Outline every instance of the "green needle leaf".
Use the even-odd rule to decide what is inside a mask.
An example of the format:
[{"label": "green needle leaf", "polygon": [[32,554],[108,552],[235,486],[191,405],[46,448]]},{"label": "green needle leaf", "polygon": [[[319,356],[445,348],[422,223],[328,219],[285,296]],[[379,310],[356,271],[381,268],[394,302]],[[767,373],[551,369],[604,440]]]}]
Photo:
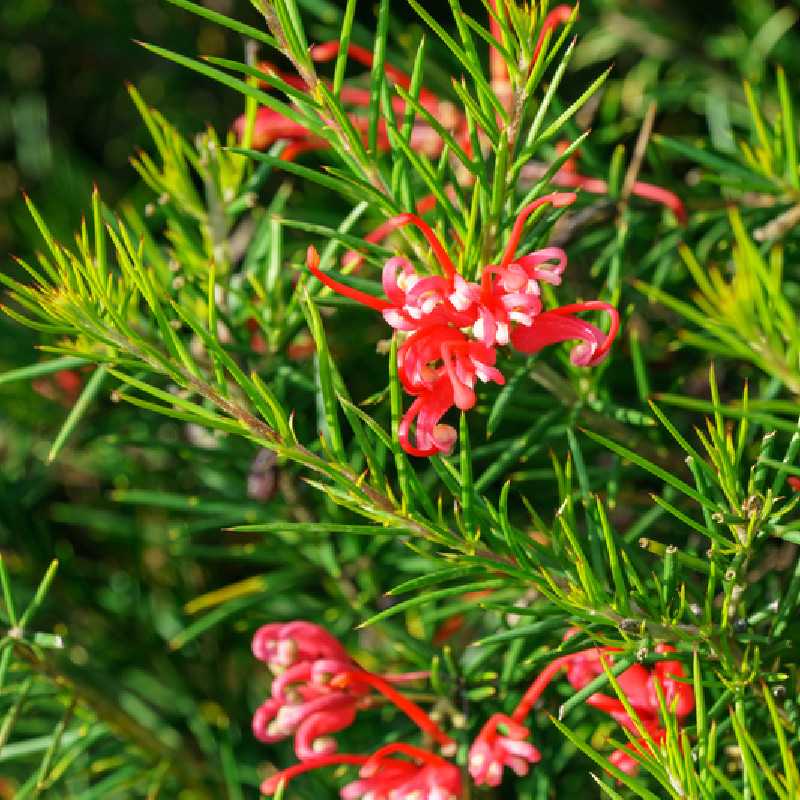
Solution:
[{"label": "green needle leaf", "polygon": [[102,365],[96,369],[87,382],[82,392],[69,413],[48,454],[48,462],[53,462],[99,393],[108,372],[108,366]]}]

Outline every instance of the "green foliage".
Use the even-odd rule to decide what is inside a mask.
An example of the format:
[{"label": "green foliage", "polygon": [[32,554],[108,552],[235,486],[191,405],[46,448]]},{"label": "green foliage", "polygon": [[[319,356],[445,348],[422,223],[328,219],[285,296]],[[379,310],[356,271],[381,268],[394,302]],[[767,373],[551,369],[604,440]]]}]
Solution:
[{"label": "green foliage", "polygon": [[[43,249],[2,274],[8,318],[35,331],[45,360],[13,363],[0,377],[0,390],[31,403],[28,380],[58,400],[57,375],[79,369],[81,388],[45,426],[27,428],[18,410],[1,490],[0,704],[0,756],[13,797],[255,797],[265,761],[281,769],[294,760],[289,747],[264,748],[250,737],[248,716],[265,694],[247,644],[254,628],[267,621],[310,618],[330,628],[366,669],[430,670],[430,692],[421,696],[459,741],[458,764],[487,716],[511,709],[537,672],[560,655],[599,645],[616,648],[614,664],[571,696],[560,682],[530,719],[543,762],[485,797],[545,798],[599,791],[610,797],[793,798],[800,789],[797,691],[800,593],[798,498],[789,479],[800,475],[797,231],[799,174],[792,78],[799,76],[791,11],[760,2],[734,11],[734,27],[672,65],[688,34],[674,16],[602,1],[544,35],[541,58],[533,57],[548,5],[463,8],[453,0],[447,21],[413,0],[414,22],[404,35],[395,3],[381,2],[367,21],[351,1],[342,10],[319,0],[255,0],[262,27],[185,0],[170,3],[284,58],[307,88],[269,71],[249,47],[245,60],[187,55],[151,43],[144,46],[218,90],[241,95],[242,136],[207,129],[190,139],[131,87],[129,92],[153,142],[132,160],[149,200],[108,206],[97,190],[71,245],[61,244],[36,202],[26,200]],[[435,196],[434,225],[467,279],[499,258],[519,209],[556,186],[572,163],[606,187],[598,197],[588,185],[573,208],[534,214],[524,237],[526,247],[565,246],[572,259],[561,287],[542,286],[545,307],[601,295],[620,307],[626,326],[608,361],[589,371],[571,364],[566,348],[501,362],[507,385],[480,388],[476,407],[460,417],[456,453],[415,460],[401,449],[397,433],[406,403],[396,364],[399,339],[372,313],[330,293],[303,268],[309,239],[321,244],[321,266],[363,293],[381,295],[376,268],[397,251],[433,275],[439,269],[424,237],[405,227],[381,245],[361,238],[372,226]],[[695,711],[681,723],[659,695],[664,741],[654,742],[619,682],[624,669],[665,661],[658,644],[673,645],[695,692]],[[285,141],[254,148],[258,106],[300,125],[325,146],[299,163],[281,159]],[[366,722],[338,735],[341,752],[361,752],[410,733],[406,719],[373,707]],[[690,212],[687,227],[636,194],[641,175],[665,185],[683,168],[692,171],[680,190]],[[422,99],[432,85],[462,113],[467,139],[461,141]],[[585,702],[596,691],[619,697],[636,731],[613,725]],[[285,797],[333,797],[340,778],[322,774],[291,783]],[[608,760],[608,750],[640,738],[638,775],[625,774]],[[508,71],[508,105],[486,71],[486,46],[494,47]],[[55,567],[36,583],[53,553],[45,532],[55,525],[73,532]],[[329,67],[314,62],[309,44],[331,36],[340,46]],[[352,41],[371,51],[374,65],[359,79],[346,51]],[[430,127],[443,145],[436,156],[411,142],[416,125]],[[341,99],[350,82],[368,91],[368,102],[354,113]],[[392,81],[387,65],[408,66],[408,86]],[[772,51],[780,56],[775,81],[761,63]],[[630,102],[633,93],[657,104],[662,117]],[[631,42],[648,53],[638,64],[624,61]],[[342,256],[345,248],[364,254],[366,268]],[[698,85],[711,87],[701,113],[696,107]],[[676,120],[698,127],[691,137],[676,133]],[[623,60],[618,73],[604,68],[615,53]],[[499,39],[488,31],[487,12],[496,19]],[[753,38],[741,54],[730,42]]]}]

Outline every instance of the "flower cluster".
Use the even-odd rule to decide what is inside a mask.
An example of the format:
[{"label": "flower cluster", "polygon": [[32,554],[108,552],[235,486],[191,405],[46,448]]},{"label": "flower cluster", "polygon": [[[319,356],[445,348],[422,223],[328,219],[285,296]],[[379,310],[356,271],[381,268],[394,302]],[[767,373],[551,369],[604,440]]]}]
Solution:
[{"label": "flower cluster", "polygon": [[254,735],[264,743],[274,743],[294,735],[296,756],[302,760],[335,752],[337,747],[332,735],[351,725],[359,709],[368,706],[370,689],[377,690],[415,721],[423,730],[445,747],[452,742],[421,709],[394,689],[393,684],[427,677],[427,673],[379,676],[360,669],[337,640],[322,628],[310,622],[300,620],[283,624],[273,623],[262,626],[253,637],[252,650],[256,658],[266,663],[273,676],[270,695],[256,711],[252,723]]},{"label": "flower cluster", "polygon": [[[694,708],[694,692],[680,661],[670,659],[656,662],[651,670],[640,664],[635,664],[623,671],[616,679],[620,689],[637,716],[637,721],[629,715],[624,705],[618,698],[600,693],[591,694],[586,702],[590,706],[606,712],[618,723],[633,733],[639,733],[643,728],[646,735],[639,738],[634,743],[612,753],[609,761],[627,774],[635,774],[639,768],[635,755],[664,740],[666,732],[661,723],[661,708],[658,697],[660,691],[667,709],[674,713],[679,725]],[[579,691],[604,672],[604,668],[613,666],[615,647],[592,648],[557,658],[546,667],[528,688],[510,718],[512,724],[506,725],[510,736],[515,739],[522,738],[513,725],[521,726],[546,687],[561,670],[565,670],[567,679],[575,690]],[[479,742],[494,743],[497,724],[492,718],[487,724],[470,752],[470,770],[473,775],[486,776],[488,785],[498,785],[504,764],[515,768],[503,750],[495,747],[496,756],[490,763],[487,758],[487,748],[477,746]],[[666,644],[658,644],[655,649],[657,654],[674,653],[676,648]],[[577,631],[569,630],[564,638],[569,639]]]},{"label": "flower cluster", "polygon": [[345,690],[331,687],[331,676],[353,669],[354,665],[341,644],[322,628],[304,621],[296,621],[284,625],[276,624],[265,625],[256,632],[252,646],[254,655],[267,664],[274,677],[271,687],[271,695],[256,711],[252,724],[254,735],[264,743],[273,743],[294,735],[296,756],[300,759],[335,752],[337,743],[330,736],[347,727],[354,721],[359,703],[369,689],[359,686]]},{"label": "flower cluster", "polygon": [[[336,639],[319,626],[301,620],[288,623],[265,625],[257,631],[252,644],[255,656],[268,664],[274,676],[270,698],[256,711],[253,721],[254,734],[264,742],[275,742],[294,734],[298,763],[266,779],[260,790],[268,796],[297,775],[327,766],[348,765],[359,767],[358,779],[341,789],[342,800],[459,800],[462,796],[461,770],[445,757],[455,754],[455,742],[418,706],[394,688],[394,683],[427,677],[427,673],[410,673],[398,676],[376,675],[359,668]],[[469,749],[467,767],[475,786],[499,787],[507,768],[523,777],[542,755],[530,741],[526,719],[548,684],[564,669],[570,685],[580,691],[613,664],[614,647],[589,648],[554,660],[534,680],[511,714],[496,713],[487,720]],[[630,775],[638,769],[637,757],[667,736],[661,721],[660,694],[679,725],[694,708],[694,696],[679,660],[660,660],[650,669],[636,663],[617,676],[618,685],[638,718],[632,719],[622,702],[605,694],[593,693],[586,701],[589,706],[602,710],[631,732],[647,734],[611,755],[611,762]],[[413,720],[424,734],[440,746],[441,754],[403,742],[390,743],[371,754],[338,753],[331,735],[351,725],[359,709],[369,706],[371,689],[380,693]],[[674,648],[663,643],[655,648],[658,654],[674,653]]]},{"label": "flower cluster", "polygon": [[[461,773],[457,766],[430,751],[403,743],[393,743],[369,755],[343,754],[331,756],[322,756],[304,761],[270,777],[261,786],[262,793],[268,795],[274,794],[280,786],[301,773],[328,766],[341,765],[360,766],[358,779],[344,786],[339,794],[343,800],[405,800],[410,797],[416,800],[459,800],[462,796],[462,786]],[[407,756],[409,760],[393,757],[394,753]]]},{"label": "flower cluster", "polygon": [[[384,300],[338,282],[320,270],[318,253],[310,246],[307,263],[311,272],[330,288],[381,313],[388,324],[405,337],[397,352],[398,375],[405,391],[414,398],[398,429],[398,437],[406,453],[422,457],[451,452],[457,436],[454,428],[440,421],[452,406],[466,411],[476,403],[475,387],[478,381],[504,384],[504,377],[496,367],[496,347],[508,345],[523,353],[532,354],[549,345],[570,340],[578,340],[570,356],[575,365],[593,366],[604,360],[619,329],[619,315],[613,306],[597,300],[544,311],[540,283],[559,284],[568,259],[562,249],[550,247],[521,256],[515,255],[527,219],[537,208],[548,203],[558,208],[570,205],[577,197],[571,193],[554,193],[536,200],[523,209],[513,227],[506,249],[499,263],[485,267],[478,282],[469,282],[458,272],[446,250],[428,224],[414,214],[403,214],[390,221],[395,228],[411,223],[419,228],[430,246],[443,273],[439,275],[419,275],[407,258],[397,257],[388,260],[383,269]],[[608,334],[577,316],[582,311],[606,311],[612,319]],[[411,425],[415,426],[415,444],[411,439]]]}]

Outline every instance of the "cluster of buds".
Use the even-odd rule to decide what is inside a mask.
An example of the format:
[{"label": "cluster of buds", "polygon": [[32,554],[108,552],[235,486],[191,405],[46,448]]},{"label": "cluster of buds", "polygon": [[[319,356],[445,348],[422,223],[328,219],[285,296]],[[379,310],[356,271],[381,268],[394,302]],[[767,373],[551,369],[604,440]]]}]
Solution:
[{"label": "cluster of buds", "polygon": [[[394,683],[427,677],[427,673],[379,676],[359,668],[336,639],[320,627],[305,621],[264,625],[253,638],[253,653],[269,665],[274,676],[271,697],[257,710],[253,722],[254,734],[264,742],[275,742],[294,734],[298,763],[266,779],[260,790],[268,796],[299,774],[330,766],[347,765],[359,767],[358,779],[341,789],[342,800],[458,800],[463,796],[461,770],[445,757],[455,754],[455,742],[417,705],[394,688]],[[507,768],[519,777],[527,774],[531,765],[541,761],[541,753],[531,742],[526,719],[547,686],[563,670],[574,689],[581,690],[613,664],[615,648],[599,646],[560,657],[549,664],[531,684],[511,714],[496,713],[489,718],[470,747],[467,768],[475,786],[499,787]],[[592,694],[586,701],[589,706],[604,711],[630,732],[647,734],[611,755],[610,761],[624,772],[634,775],[638,768],[637,757],[664,740],[659,695],[680,725],[694,707],[693,690],[678,659],[659,660],[651,669],[637,663],[617,676],[618,685],[638,718],[634,721],[620,700],[601,693]],[[391,743],[370,754],[339,753],[330,735],[351,725],[359,709],[369,706],[371,689],[377,691],[412,719],[428,739],[439,745],[440,753],[402,742]],[[655,648],[658,654],[674,653],[674,648],[663,643]]]},{"label": "cluster of buds", "polygon": [[[559,284],[568,259],[562,249],[550,247],[520,256],[515,255],[527,218],[540,206],[551,203],[556,209],[570,205],[577,197],[571,193],[554,193],[536,200],[523,209],[515,223],[500,263],[484,267],[478,283],[468,281],[458,272],[446,250],[431,228],[417,215],[403,214],[390,221],[395,228],[412,223],[419,228],[430,246],[441,269],[442,275],[419,275],[407,258],[389,258],[383,269],[384,300],[338,282],[319,269],[319,257],[314,247],[309,247],[307,263],[311,272],[329,288],[381,313],[388,324],[405,337],[397,352],[398,375],[405,391],[414,398],[398,429],[398,438],[406,453],[422,457],[451,452],[456,439],[456,429],[441,422],[445,413],[454,406],[465,411],[475,406],[475,388],[477,381],[504,384],[503,374],[495,367],[497,346],[510,345],[521,353],[532,354],[549,345],[570,340],[578,340],[570,356],[575,365],[594,366],[604,360],[619,329],[619,317],[615,307],[597,300],[544,311],[540,283]],[[579,312],[598,310],[609,313],[611,320],[608,334],[577,316]],[[411,426],[415,425],[415,444],[411,439]]]},{"label": "cluster of buds", "polygon": [[354,721],[359,703],[370,690],[361,686],[341,689],[331,686],[332,676],[352,670],[355,666],[340,643],[325,630],[309,622],[295,621],[290,623],[265,625],[255,633],[252,645],[253,655],[267,664],[273,675],[271,695],[256,711],[252,724],[254,735],[264,743],[273,743],[294,735],[296,756],[301,759],[334,752],[337,745],[331,735],[347,727]]}]

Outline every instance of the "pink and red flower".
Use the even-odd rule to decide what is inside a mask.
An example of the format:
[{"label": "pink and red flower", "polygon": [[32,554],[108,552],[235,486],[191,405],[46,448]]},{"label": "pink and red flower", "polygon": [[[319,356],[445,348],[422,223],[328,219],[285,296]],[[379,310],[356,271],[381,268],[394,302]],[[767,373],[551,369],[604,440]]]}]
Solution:
[{"label": "pink and red flower", "polygon": [[[519,257],[515,255],[528,217],[546,203],[558,208],[570,205],[577,197],[571,193],[553,193],[526,206],[516,220],[500,263],[483,268],[479,283],[466,280],[457,270],[446,250],[428,224],[414,214],[403,214],[390,221],[393,229],[410,224],[419,228],[432,250],[441,269],[442,275],[420,275],[407,258],[397,257],[388,260],[383,269],[383,287],[386,300],[345,285],[320,270],[316,249],[309,247],[307,262],[310,271],[329,288],[381,313],[388,324],[405,337],[397,352],[398,375],[405,391],[414,398],[398,428],[398,438],[405,452],[422,457],[451,452],[456,440],[455,429],[441,420],[453,406],[465,412],[475,405],[477,382],[505,383],[504,375],[496,368],[496,347],[509,344],[520,352],[534,353],[549,345],[570,340],[579,340],[570,357],[577,366],[596,366],[606,357],[620,326],[616,308],[599,300],[543,311],[540,283],[559,284],[568,259],[560,248],[546,248]],[[612,319],[608,334],[577,316],[583,311],[605,311]],[[410,432],[415,426],[415,442]]]},{"label": "pink and red flower", "polygon": [[423,731],[445,748],[452,748],[452,741],[420,707],[396,690],[392,684],[426,677],[427,673],[379,676],[361,669],[349,656],[341,644],[323,628],[307,621],[294,621],[287,623],[274,623],[262,626],[253,637],[252,649],[255,656],[266,663],[273,675],[270,695],[255,712],[252,723],[253,734],[264,743],[275,743],[293,735],[296,755],[301,761],[335,753],[337,745],[332,735],[350,726],[359,711],[369,705],[370,690],[376,690],[412,719]]},{"label": "pink and red flower", "polygon": [[[274,794],[280,786],[302,773],[329,766],[340,765],[360,766],[358,779],[344,786],[340,793],[342,800],[400,800],[405,797],[417,800],[459,800],[462,796],[461,772],[455,765],[427,750],[403,743],[395,743],[380,749],[370,756],[345,754],[312,758],[273,775],[262,784],[261,792],[266,795]],[[405,756],[409,759],[393,757],[396,753]]]},{"label": "pink and red flower", "polygon": [[528,773],[529,765],[541,761],[541,755],[538,749],[528,741],[529,729],[505,714],[494,714],[485,724],[470,748],[468,766],[470,774],[477,785],[498,786],[502,781],[504,770],[507,766],[520,777]]},{"label": "pink and red flower", "polygon": [[[604,672],[604,665],[612,667],[615,649],[610,647],[592,648],[557,658],[544,669],[528,688],[510,717],[495,715],[488,721],[470,749],[469,762],[470,771],[476,783],[495,786],[501,782],[504,767],[508,766],[518,774],[526,774],[519,769],[527,770],[527,764],[539,761],[538,751],[532,745],[530,750],[524,748],[528,733],[524,723],[543,691],[560,671],[565,670],[567,679],[577,692]],[[605,712],[626,729],[638,734],[642,727],[647,735],[612,753],[610,762],[628,774],[636,774],[639,766],[636,756],[650,751],[650,741],[657,746],[667,735],[662,723],[658,691],[662,694],[667,708],[681,723],[695,707],[693,687],[685,681],[685,673],[681,661],[670,659],[657,662],[651,669],[637,663],[622,672],[616,679],[622,692],[639,719],[635,722],[618,698],[596,692],[587,699],[587,705]],[[672,645],[658,644],[655,649],[658,654],[676,652]],[[504,737],[498,737],[497,729],[502,725],[505,729]],[[574,636],[575,631],[570,629],[564,639]]]},{"label": "pink and red flower", "polygon": [[[410,796],[422,800],[459,800],[462,796],[461,770],[442,756],[454,755],[457,744],[419,706],[395,688],[394,684],[426,677],[427,673],[379,675],[361,669],[348,655],[340,643],[325,630],[307,621],[263,625],[253,639],[253,653],[268,664],[274,676],[269,699],[257,710],[253,722],[254,734],[264,742],[275,742],[294,734],[298,763],[272,776],[260,787],[264,794],[273,794],[280,785],[305,772],[334,765],[359,766],[359,777],[341,790],[342,800],[397,800]],[[475,785],[500,786],[506,769],[522,777],[542,756],[530,739],[526,719],[549,683],[563,670],[574,689],[580,691],[612,665],[616,647],[594,647],[556,658],[534,680],[510,715],[499,713],[490,716],[469,749],[467,767]],[[636,774],[638,761],[666,738],[660,698],[679,724],[694,710],[694,694],[680,661],[669,657],[648,668],[640,664],[631,665],[615,678],[635,715],[635,720],[618,698],[597,692],[589,696],[586,704],[606,713],[638,738],[610,755],[610,761],[625,773]],[[358,711],[368,706],[373,689],[413,720],[428,739],[439,745],[442,755],[404,742],[390,743],[370,755],[338,753],[331,735],[351,725]],[[654,649],[659,656],[676,652],[674,647],[661,643]],[[565,640],[576,632],[569,630]]]}]

